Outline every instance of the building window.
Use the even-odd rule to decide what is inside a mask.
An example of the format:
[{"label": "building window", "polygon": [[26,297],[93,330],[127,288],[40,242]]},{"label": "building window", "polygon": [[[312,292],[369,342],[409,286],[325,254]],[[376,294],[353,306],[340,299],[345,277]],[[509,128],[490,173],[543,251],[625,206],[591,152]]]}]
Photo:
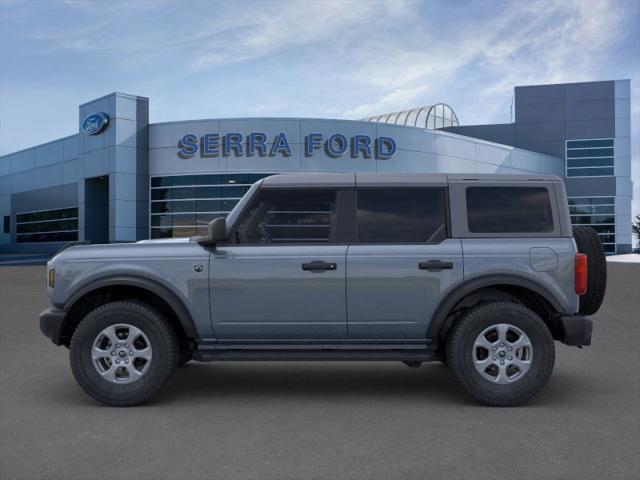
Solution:
[{"label": "building window", "polygon": [[446,225],[445,198],[443,189],[392,189],[388,188],[380,189],[373,188],[359,190],[357,196],[357,238],[359,243],[438,243],[446,239]]},{"label": "building window", "polygon": [[3,221],[3,232],[4,234],[8,234],[11,233],[10,230],[10,219],[11,219],[10,215],[5,215]]},{"label": "building window", "polygon": [[213,218],[226,216],[255,181],[272,174],[210,174],[152,177],[150,196],[151,205],[150,222],[150,238],[156,238],[187,237],[206,234],[206,226]]},{"label": "building window", "polygon": [[548,189],[541,187],[468,187],[466,191],[467,219],[469,231],[473,233],[547,233],[553,231],[554,225]]},{"label": "building window", "polygon": [[616,253],[615,234],[615,197],[571,197],[568,199],[572,225],[590,226],[598,233],[603,244],[605,252],[610,253]]},{"label": "building window", "polygon": [[78,207],[69,208],[37,211],[29,212],[23,212],[16,215],[16,241],[19,243],[60,242],[75,241],[78,239]]},{"label": "building window", "polygon": [[614,176],[614,143],[613,139],[592,139],[588,140],[566,140],[566,177],[589,177]]}]

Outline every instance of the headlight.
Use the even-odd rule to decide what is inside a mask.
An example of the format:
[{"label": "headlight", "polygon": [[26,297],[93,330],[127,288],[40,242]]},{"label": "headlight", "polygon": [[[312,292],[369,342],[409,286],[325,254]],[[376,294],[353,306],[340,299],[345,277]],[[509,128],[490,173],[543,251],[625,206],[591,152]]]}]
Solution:
[{"label": "headlight", "polygon": [[55,271],[54,269],[50,269],[48,273],[48,284],[50,288],[54,288],[55,280]]}]

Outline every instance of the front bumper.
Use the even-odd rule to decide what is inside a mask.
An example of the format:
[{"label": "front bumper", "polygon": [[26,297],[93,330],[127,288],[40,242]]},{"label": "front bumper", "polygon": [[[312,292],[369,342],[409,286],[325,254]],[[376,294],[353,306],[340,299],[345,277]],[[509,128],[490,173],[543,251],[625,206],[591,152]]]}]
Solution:
[{"label": "front bumper", "polygon": [[560,327],[560,333],[561,337],[559,339],[561,342],[571,346],[586,346],[591,344],[591,339],[593,326],[593,322],[590,318],[579,315],[569,315],[559,317]]},{"label": "front bumper", "polygon": [[63,342],[62,336],[64,323],[67,312],[66,311],[53,308],[48,308],[40,314],[39,318],[40,328],[41,332],[52,341],[56,345],[60,346]]}]

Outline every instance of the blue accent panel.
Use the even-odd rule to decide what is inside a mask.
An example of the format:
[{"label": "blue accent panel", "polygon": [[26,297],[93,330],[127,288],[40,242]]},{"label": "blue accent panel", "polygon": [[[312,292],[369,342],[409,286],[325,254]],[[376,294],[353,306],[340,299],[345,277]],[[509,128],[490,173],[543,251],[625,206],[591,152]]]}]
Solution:
[{"label": "blue accent panel", "polygon": [[354,135],[353,139],[351,156],[356,159],[362,152],[363,158],[372,158],[371,137],[367,135]]},{"label": "blue accent panel", "polygon": [[349,144],[347,138],[341,134],[337,133],[330,136],[327,141],[325,145],[325,151],[327,155],[334,158],[339,156],[345,153],[348,148]]},{"label": "blue accent panel", "polygon": [[256,154],[256,151],[258,156],[262,157],[267,155],[267,144],[266,146],[267,134],[260,132],[256,132],[254,133],[250,133],[247,138],[247,156],[252,156]]},{"label": "blue accent panel", "polygon": [[379,136],[376,142],[376,158],[381,159],[388,159],[394,156],[397,150],[397,146],[395,140],[390,137]]},{"label": "blue accent panel", "polygon": [[220,138],[219,134],[215,133],[211,133],[201,136],[201,157],[219,156]]},{"label": "blue accent panel", "polygon": [[270,156],[274,156],[278,153],[280,153],[284,156],[288,157],[292,154],[290,146],[285,133],[279,133],[276,137],[273,144],[270,152]]},{"label": "blue accent panel", "polygon": [[224,137],[224,156],[229,156],[233,150],[236,156],[240,156],[243,154],[242,143],[243,136],[239,133],[227,133]]},{"label": "blue accent panel", "polygon": [[323,136],[321,133],[309,133],[305,138],[305,157],[309,157],[313,156],[314,150],[315,150],[321,147]]}]

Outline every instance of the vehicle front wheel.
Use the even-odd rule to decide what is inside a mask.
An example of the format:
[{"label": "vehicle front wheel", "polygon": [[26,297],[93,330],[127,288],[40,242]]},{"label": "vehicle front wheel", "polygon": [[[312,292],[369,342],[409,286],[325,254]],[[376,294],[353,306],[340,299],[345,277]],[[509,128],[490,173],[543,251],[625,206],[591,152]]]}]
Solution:
[{"label": "vehicle front wheel", "polygon": [[510,302],[493,302],[480,305],[466,312],[453,328],[447,342],[446,351],[447,364],[460,384],[475,398],[486,405],[495,406],[513,406],[521,404],[531,398],[542,389],[547,382],[553,370],[555,358],[555,350],[552,336],[548,328],[538,315],[529,309],[519,304]]},{"label": "vehicle front wheel", "polygon": [[73,334],[70,346],[70,363],[75,378],[84,391],[96,400],[110,406],[124,407],[143,403],[160,391],[170,378],[178,360],[179,348],[176,336],[171,326],[164,316],[147,305],[133,301],[118,301],[100,306],[88,314],[80,323]]}]

